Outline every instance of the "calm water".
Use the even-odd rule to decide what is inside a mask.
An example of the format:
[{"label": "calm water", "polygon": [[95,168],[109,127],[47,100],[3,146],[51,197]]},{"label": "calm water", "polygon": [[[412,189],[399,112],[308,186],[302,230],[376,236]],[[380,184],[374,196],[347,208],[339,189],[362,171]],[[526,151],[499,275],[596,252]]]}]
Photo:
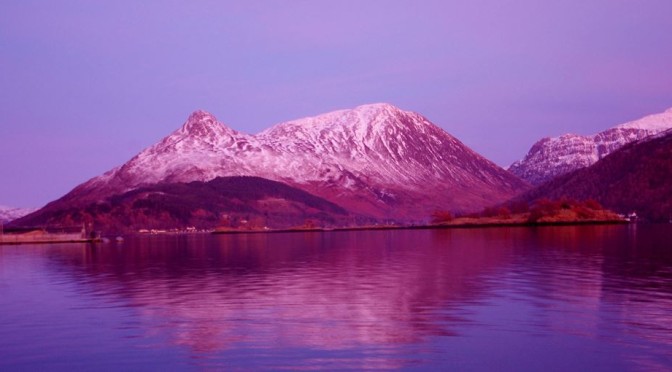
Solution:
[{"label": "calm water", "polygon": [[509,370],[672,370],[672,225],[651,226],[610,226],[311,233],[217,236],[202,235],[127,238],[122,244],[0,246],[0,370],[92,370],[308,369]]}]

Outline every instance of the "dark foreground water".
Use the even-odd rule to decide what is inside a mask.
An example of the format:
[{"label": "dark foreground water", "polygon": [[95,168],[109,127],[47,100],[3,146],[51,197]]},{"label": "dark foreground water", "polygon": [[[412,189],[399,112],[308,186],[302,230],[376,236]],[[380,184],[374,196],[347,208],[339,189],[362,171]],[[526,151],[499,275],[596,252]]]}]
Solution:
[{"label": "dark foreground water", "polygon": [[653,226],[606,226],[310,233],[214,236],[205,235],[126,238],[126,242],[92,246],[73,244],[0,247],[0,370],[120,370],[357,369],[563,371],[672,370],[672,225]]}]

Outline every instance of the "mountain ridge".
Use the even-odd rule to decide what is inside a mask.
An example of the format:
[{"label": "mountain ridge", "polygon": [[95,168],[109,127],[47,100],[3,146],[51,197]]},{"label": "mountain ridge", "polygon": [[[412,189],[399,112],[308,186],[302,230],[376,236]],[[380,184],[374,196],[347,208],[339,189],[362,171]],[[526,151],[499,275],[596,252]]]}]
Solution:
[{"label": "mountain ridge", "polygon": [[564,134],[556,137],[545,137],[534,143],[524,158],[513,163],[509,166],[508,170],[519,177],[535,185],[539,185],[556,177],[593,164],[626,144],[636,141],[672,128],[672,107],[660,113],[645,116],[639,119],[624,123],[591,135]]}]

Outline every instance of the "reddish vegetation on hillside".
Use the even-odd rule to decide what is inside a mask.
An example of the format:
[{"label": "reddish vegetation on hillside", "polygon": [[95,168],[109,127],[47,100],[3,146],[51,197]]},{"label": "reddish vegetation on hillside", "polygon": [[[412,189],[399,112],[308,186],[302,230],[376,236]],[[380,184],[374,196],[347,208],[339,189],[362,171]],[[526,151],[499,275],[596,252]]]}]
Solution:
[{"label": "reddish vegetation on hillside", "polygon": [[436,210],[438,211],[433,212],[431,221],[435,224],[439,224],[448,222],[453,220],[454,219],[454,215],[449,211],[442,211]]},{"label": "reddish vegetation on hillside", "polygon": [[569,223],[616,222],[622,221],[621,217],[615,213],[604,208],[595,200],[580,201],[565,198],[557,200],[541,199],[530,205],[524,202],[511,203],[507,206],[489,207],[477,213],[454,217],[450,212],[438,211],[434,213],[432,221],[434,225],[448,226],[481,225],[513,225]]},{"label": "reddish vegetation on hillside", "polygon": [[618,215],[611,211],[604,209],[599,202],[591,199],[584,201],[579,201],[566,198],[557,200],[541,199],[536,201],[530,208],[528,218],[528,222],[532,223],[584,221],[612,221],[620,219]]}]

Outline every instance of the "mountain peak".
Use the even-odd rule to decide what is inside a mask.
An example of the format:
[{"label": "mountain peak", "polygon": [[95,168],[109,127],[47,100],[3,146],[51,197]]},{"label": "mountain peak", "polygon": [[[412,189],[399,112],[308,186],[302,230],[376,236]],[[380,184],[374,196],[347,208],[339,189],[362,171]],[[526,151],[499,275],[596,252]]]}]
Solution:
[{"label": "mountain peak", "polygon": [[363,144],[378,138],[386,137],[393,141],[399,140],[399,133],[419,130],[424,133],[431,127],[436,127],[425,118],[415,112],[405,111],[389,103],[372,103],[358,106],[354,108],[337,110],[316,116],[303,118],[281,123],[260,133],[261,137],[283,137],[289,134],[293,137],[298,132],[303,132],[302,136],[313,137],[325,131],[330,131],[330,138],[341,141],[347,139]]},{"label": "mountain peak", "polygon": [[672,108],[671,108],[661,113],[646,116],[640,119],[619,125],[615,128],[625,128],[649,131],[649,134],[653,134],[672,128]]},{"label": "mountain peak", "polygon": [[363,125],[379,131],[383,134],[386,133],[394,137],[398,136],[398,131],[420,131],[424,132],[437,130],[439,128],[417,112],[407,111],[388,103],[376,103],[357,107],[350,112],[355,114]]},{"label": "mountain peak", "polygon": [[211,120],[215,121],[217,120],[214,115],[209,112],[206,111],[201,109],[196,109],[198,110],[193,111],[188,118],[187,121],[192,121]]},{"label": "mountain peak", "polygon": [[398,107],[388,103],[374,103],[372,104],[360,105],[351,110],[351,111],[356,113],[362,117],[369,119],[376,116],[392,117],[396,117],[404,115],[409,114],[409,112],[403,110]]},{"label": "mountain peak", "polygon": [[377,103],[366,104],[355,107],[354,111],[385,111],[392,112],[396,111],[399,112],[403,111],[398,107],[389,103],[381,102]]},{"label": "mountain peak", "polygon": [[236,132],[229,128],[217,120],[213,114],[203,110],[195,110],[188,118],[182,128],[182,132],[192,136],[201,137],[210,137],[225,134],[231,134]]}]

